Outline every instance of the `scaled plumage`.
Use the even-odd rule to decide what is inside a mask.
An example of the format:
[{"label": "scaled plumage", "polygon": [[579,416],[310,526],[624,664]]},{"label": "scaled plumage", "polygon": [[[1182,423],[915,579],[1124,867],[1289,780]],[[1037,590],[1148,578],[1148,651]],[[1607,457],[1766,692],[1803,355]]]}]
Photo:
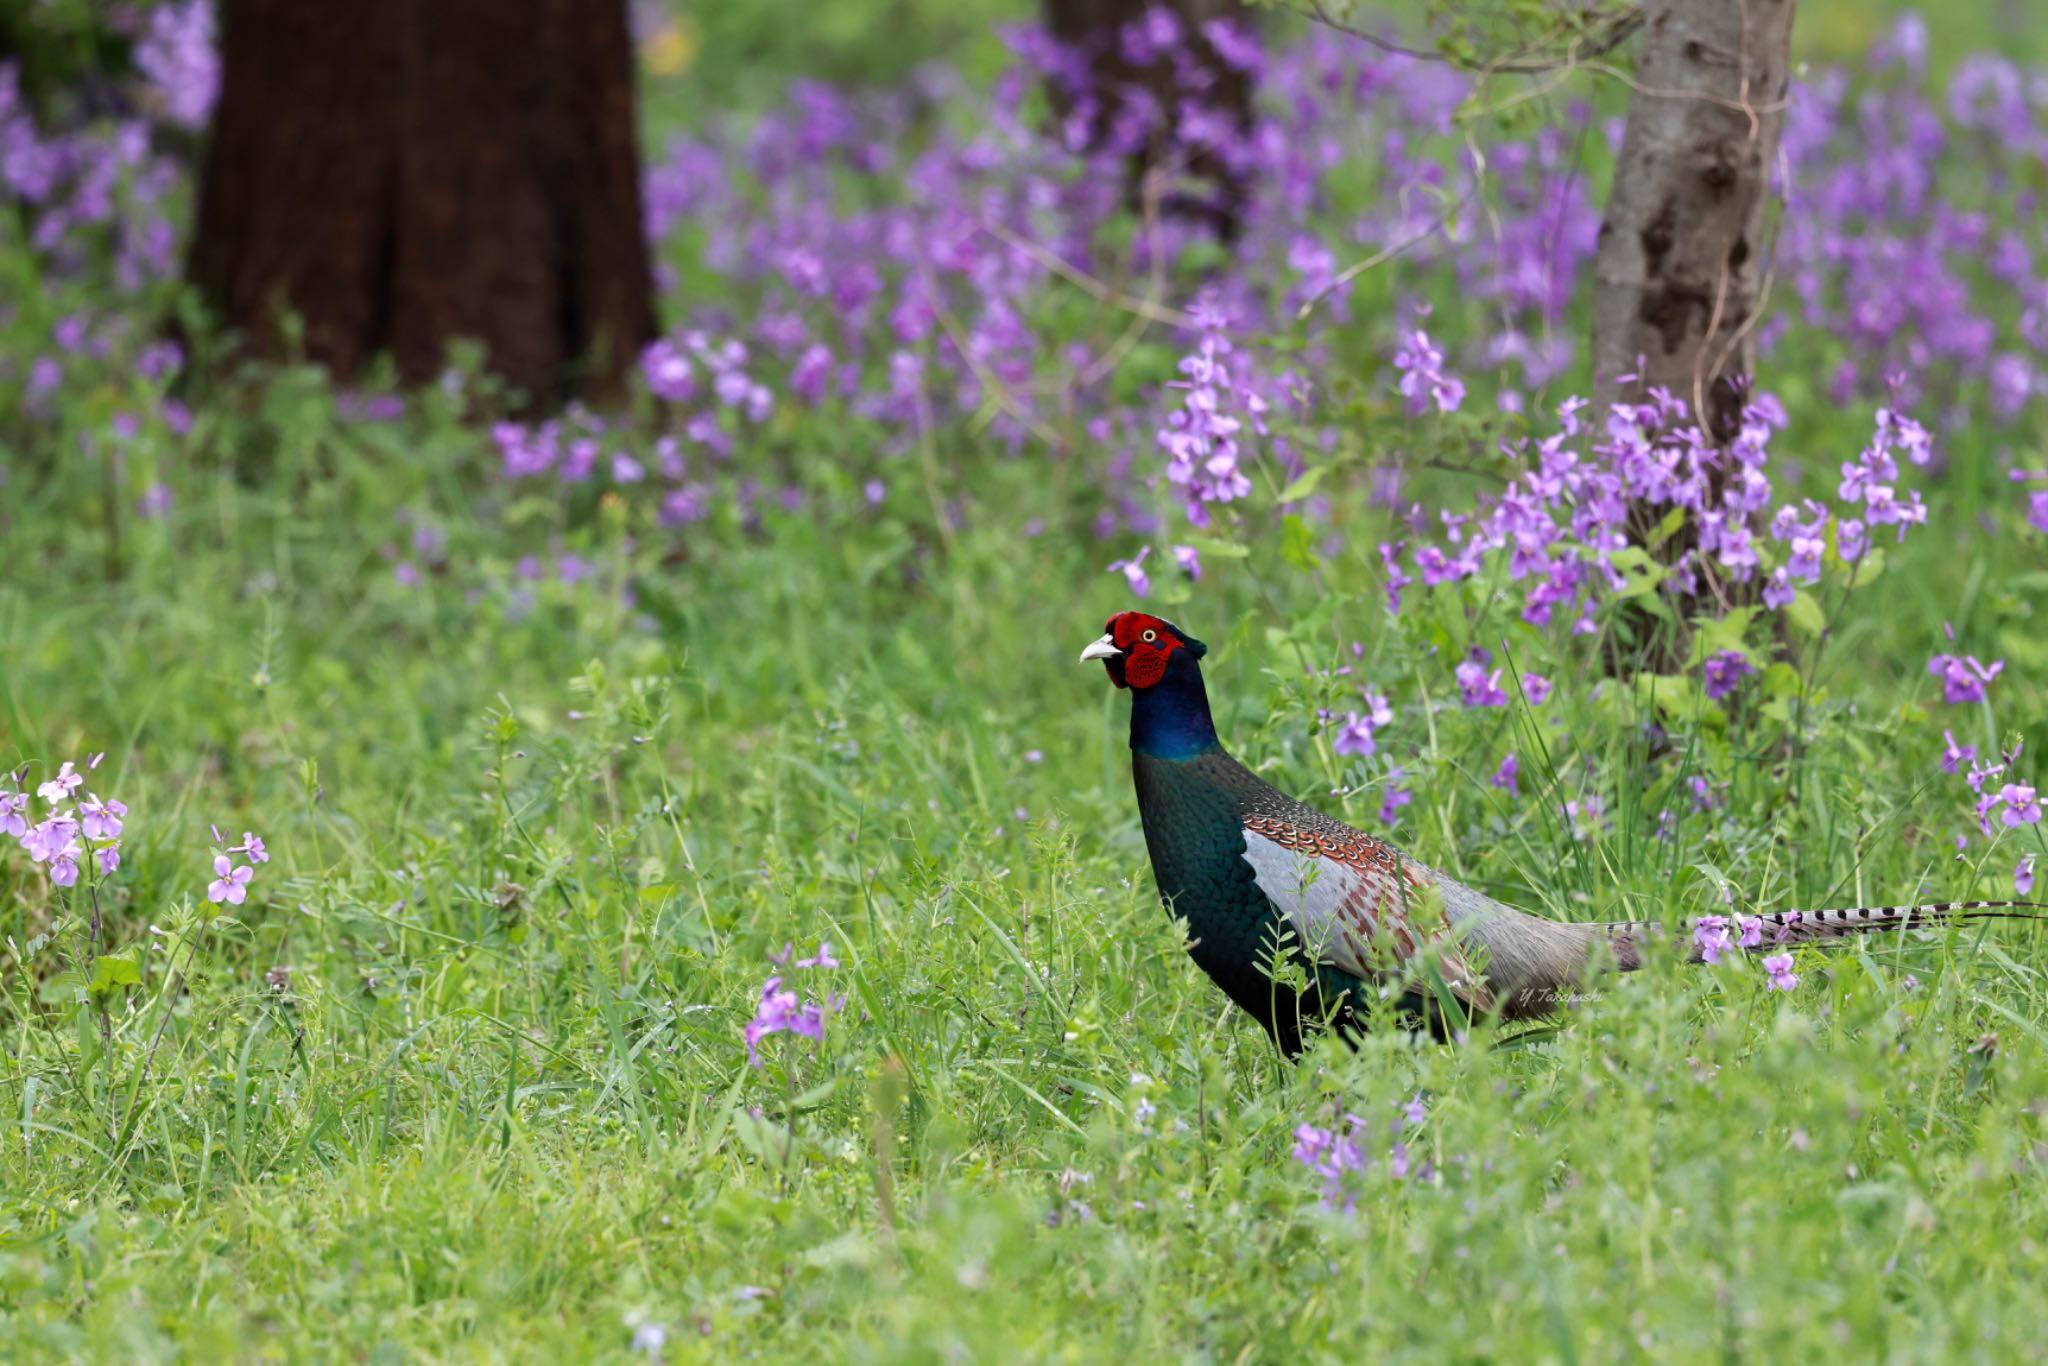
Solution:
[{"label": "scaled plumage", "polygon": [[[1641,965],[1641,946],[1663,930],[1646,922],[1574,923],[1543,919],[1508,906],[1402,854],[1395,846],[1326,816],[1281,793],[1226,753],[1214,729],[1199,663],[1207,647],[1162,618],[1125,611],[1080,656],[1103,663],[1116,687],[1132,690],[1133,775],[1150,860],[1163,901],[1189,924],[1189,954],[1234,1002],[1255,1017],[1290,1057],[1302,1048],[1304,1035],[1326,1021],[1350,1032],[1382,992],[1395,993],[1434,1027],[1442,1028],[1434,992],[1446,990],[1471,1014],[1522,1020],[1544,1015],[1570,1000],[1590,972],[1604,963],[1626,972]],[[1905,907],[1835,909],[1762,915],[1765,948],[1944,920],[2021,913],[2031,902],[1964,902]],[[1276,968],[1289,962],[1300,969],[1299,987],[1281,986]],[[1679,926],[1690,945],[1693,925]]]}]

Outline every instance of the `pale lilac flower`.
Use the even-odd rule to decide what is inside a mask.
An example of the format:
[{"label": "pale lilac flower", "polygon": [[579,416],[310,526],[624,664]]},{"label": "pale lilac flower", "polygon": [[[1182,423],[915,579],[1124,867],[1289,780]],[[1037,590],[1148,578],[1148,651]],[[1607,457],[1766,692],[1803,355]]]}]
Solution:
[{"label": "pale lilac flower", "polygon": [[110,875],[117,870],[120,864],[120,852],[118,842],[101,847],[94,852],[102,875]]},{"label": "pale lilac flower", "polygon": [[2014,876],[2016,895],[2020,897],[2029,897],[2035,883],[2035,855],[2028,854],[2021,857],[2016,865]]},{"label": "pale lilac flower", "polygon": [[68,800],[72,792],[84,782],[83,774],[74,773],[73,761],[63,761],[58,774],[38,787],[36,794],[48,802],[59,803]]},{"label": "pale lilac flower", "polygon": [[207,891],[209,902],[241,905],[246,899],[246,888],[253,875],[253,868],[249,866],[234,866],[226,855],[217,855],[214,860],[215,880],[209,884]]},{"label": "pale lilac flower", "polygon": [[1191,580],[1197,581],[1201,579],[1203,570],[1196,547],[1185,545],[1174,545],[1171,550],[1179,568],[1188,575]]},{"label": "pale lilac flower", "polygon": [[122,832],[126,806],[117,800],[101,802],[94,793],[79,804],[81,825],[85,838],[97,840],[118,838]]},{"label": "pale lilac flower", "polygon": [[1737,914],[1734,918],[1739,931],[1736,946],[1743,948],[1753,948],[1761,945],[1764,922],[1761,917],[1747,916]]},{"label": "pale lilac flower", "polygon": [[29,828],[19,841],[34,862],[41,863],[49,862],[75,848],[79,827],[77,821],[62,813],[49,815],[44,821]]},{"label": "pale lilac flower", "polygon": [[262,839],[250,832],[245,831],[242,844],[230,851],[246,853],[252,864],[266,863],[270,857]]},{"label": "pale lilac flower", "polygon": [[1151,546],[1142,547],[1135,559],[1114,561],[1108,567],[1109,572],[1122,572],[1133,594],[1141,599],[1149,595],[1149,578],[1143,567]]},{"label": "pale lilac flower", "polygon": [[1700,916],[1695,923],[1693,939],[1695,947],[1699,950],[1703,961],[1709,964],[1717,963],[1722,954],[1732,951],[1734,945],[1729,933],[1727,918],[1719,915]]},{"label": "pale lilac flower", "polygon": [[1975,760],[1977,753],[1975,746],[1959,746],[1950,731],[1945,728],[1944,733],[1945,747],[1941,761],[1942,770],[1952,775],[1956,774],[1963,763]]},{"label": "pale lilac flower", "polygon": [[19,840],[27,834],[28,827],[24,816],[29,800],[27,793],[11,793],[0,789],[0,834],[6,834]]},{"label": "pale lilac flower", "polygon": [[2002,823],[2009,827],[2035,824],[2041,820],[2042,810],[2036,788],[2030,785],[2007,783],[2000,789],[1999,798],[2005,805],[2001,815]]},{"label": "pale lilac flower", "polygon": [[822,967],[828,969],[836,969],[842,965],[833,955],[828,942],[821,941],[816,954],[811,957],[797,960],[796,966],[800,968]]},{"label": "pale lilac flower", "polygon": [[1793,972],[1794,956],[1788,953],[1765,956],[1762,966],[1769,975],[1768,990],[1779,991],[1790,991],[1797,985],[1798,977]]}]

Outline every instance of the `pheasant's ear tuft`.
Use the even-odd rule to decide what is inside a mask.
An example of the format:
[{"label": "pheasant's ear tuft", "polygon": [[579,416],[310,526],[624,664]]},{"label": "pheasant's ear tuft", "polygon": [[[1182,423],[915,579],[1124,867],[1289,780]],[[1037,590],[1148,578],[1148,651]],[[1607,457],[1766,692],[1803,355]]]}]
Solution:
[{"label": "pheasant's ear tuft", "polygon": [[1160,624],[1186,649],[1194,659],[1199,660],[1206,655],[1207,647],[1205,643],[1191,636],[1175,624],[1161,620]]}]

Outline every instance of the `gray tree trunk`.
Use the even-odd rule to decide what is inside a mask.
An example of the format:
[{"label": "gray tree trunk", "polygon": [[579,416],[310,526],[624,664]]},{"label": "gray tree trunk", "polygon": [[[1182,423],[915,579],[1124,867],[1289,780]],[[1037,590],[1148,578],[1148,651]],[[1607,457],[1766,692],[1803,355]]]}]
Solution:
[{"label": "gray tree trunk", "polygon": [[1636,56],[1636,82],[1594,264],[1593,350],[1596,416],[1657,384],[1686,399],[1705,429],[1723,444],[1735,435],[1753,359],[1759,284],[1766,270],[1764,231],[1771,169],[1778,151],[1789,73],[1794,0],[1647,0]]}]

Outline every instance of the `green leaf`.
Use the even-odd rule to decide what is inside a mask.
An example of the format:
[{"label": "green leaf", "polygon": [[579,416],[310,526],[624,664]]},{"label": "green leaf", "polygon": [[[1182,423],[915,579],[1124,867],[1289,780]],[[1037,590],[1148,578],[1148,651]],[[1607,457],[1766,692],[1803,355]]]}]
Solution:
[{"label": "green leaf", "polygon": [[88,986],[89,994],[96,997],[105,994],[117,986],[139,986],[143,980],[141,969],[132,956],[132,952],[103,955],[96,960]]},{"label": "green leaf", "polygon": [[1786,609],[1787,618],[1794,627],[1805,634],[1818,637],[1826,626],[1824,614],[1812,595],[1800,590]]},{"label": "green leaf", "polygon": [[1308,497],[1314,490],[1327,470],[1328,466],[1318,466],[1307,470],[1288,484],[1278,495],[1278,501],[1284,504],[1299,501]]},{"label": "green leaf", "polygon": [[1249,552],[1246,547],[1235,542],[1204,535],[1196,535],[1186,538],[1184,543],[1194,548],[1204,558],[1242,559],[1248,557]]},{"label": "green leaf", "polygon": [[1680,506],[1673,507],[1670,511],[1649,534],[1647,543],[1651,546],[1658,546],[1663,544],[1685,524],[1689,510]]},{"label": "green leaf", "polygon": [[1291,565],[1305,572],[1314,572],[1319,566],[1315,555],[1313,534],[1303,519],[1296,514],[1288,514],[1283,519],[1281,553],[1284,560]]}]

